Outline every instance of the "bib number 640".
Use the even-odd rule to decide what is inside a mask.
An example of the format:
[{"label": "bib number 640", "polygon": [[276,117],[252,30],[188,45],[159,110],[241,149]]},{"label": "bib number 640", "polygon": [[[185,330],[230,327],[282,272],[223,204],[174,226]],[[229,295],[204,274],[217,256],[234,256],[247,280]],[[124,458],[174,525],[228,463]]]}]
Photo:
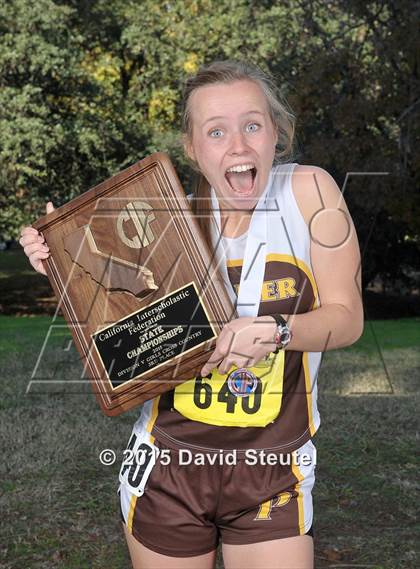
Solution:
[{"label": "bib number 640", "polygon": [[[226,413],[234,413],[236,405],[240,404],[244,412],[248,414],[254,414],[260,409],[262,396],[262,381],[257,377],[257,386],[253,394],[245,397],[238,397],[231,393],[228,386],[227,377],[217,395],[217,401],[226,404]],[[204,380],[211,378],[211,374],[204,379],[200,376],[195,379],[193,402],[199,409],[205,409],[209,408],[213,400],[213,390],[211,384]]]}]

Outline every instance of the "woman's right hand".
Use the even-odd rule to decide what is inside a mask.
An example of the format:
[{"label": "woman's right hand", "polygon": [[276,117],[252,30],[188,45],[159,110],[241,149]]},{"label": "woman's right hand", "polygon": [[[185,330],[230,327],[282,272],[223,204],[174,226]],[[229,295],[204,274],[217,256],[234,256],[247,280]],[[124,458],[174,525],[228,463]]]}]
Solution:
[{"label": "woman's right hand", "polygon": [[[37,230],[30,226],[23,228],[19,242],[22,247],[32,266],[36,271],[44,275],[47,275],[45,269],[41,260],[48,258],[50,254],[49,249],[42,235]],[[54,207],[51,201],[46,204],[46,213],[48,214],[54,211]]]}]

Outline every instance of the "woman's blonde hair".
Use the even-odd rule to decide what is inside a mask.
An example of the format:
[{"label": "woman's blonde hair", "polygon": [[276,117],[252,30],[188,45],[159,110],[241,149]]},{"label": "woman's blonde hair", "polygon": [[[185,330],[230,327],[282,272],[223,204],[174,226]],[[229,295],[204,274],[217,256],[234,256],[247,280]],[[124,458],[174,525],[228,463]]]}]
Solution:
[{"label": "woman's blonde hair", "polygon": [[[295,117],[288,104],[282,95],[273,78],[258,67],[241,61],[225,60],[202,66],[195,75],[187,78],[184,83],[182,97],[182,122],[181,126],[183,139],[192,141],[193,129],[190,105],[191,94],[198,88],[215,83],[222,83],[226,84],[239,80],[250,80],[259,85],[267,100],[270,117],[278,135],[274,163],[282,163],[291,161],[293,154],[295,127]],[[209,225],[206,221],[206,217],[211,209],[210,198],[210,186],[204,175],[200,173],[198,166],[187,156],[188,161],[196,173],[196,178],[193,190],[192,208],[210,245]]]}]

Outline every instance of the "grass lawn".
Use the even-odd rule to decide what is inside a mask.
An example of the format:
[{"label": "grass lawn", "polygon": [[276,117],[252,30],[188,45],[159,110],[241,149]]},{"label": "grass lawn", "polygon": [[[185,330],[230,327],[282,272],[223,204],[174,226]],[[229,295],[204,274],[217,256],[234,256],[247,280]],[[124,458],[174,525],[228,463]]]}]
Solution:
[{"label": "grass lawn", "polygon": [[[1,428],[1,471],[0,566],[6,568],[120,569],[130,567],[119,520],[117,489],[118,464],[139,411],[132,411],[117,418],[108,418],[101,413],[88,385],[68,381],[80,378],[81,366],[61,318],[51,327],[51,317],[18,318],[2,316],[0,351],[2,393],[0,414]],[[420,327],[418,318],[398,321],[370,322],[358,343],[353,347],[325,354],[319,381],[319,405],[323,424],[314,441],[318,450],[317,480],[314,489],[316,568],[363,567],[382,569],[413,569],[419,566],[415,556],[416,523],[414,498],[419,465],[415,455],[420,367]],[[119,460],[112,466],[102,466],[98,458],[99,452],[107,447],[116,451]],[[223,568],[219,550],[218,568]],[[56,383],[57,377],[67,381]],[[32,378],[42,382],[29,383]]]}]

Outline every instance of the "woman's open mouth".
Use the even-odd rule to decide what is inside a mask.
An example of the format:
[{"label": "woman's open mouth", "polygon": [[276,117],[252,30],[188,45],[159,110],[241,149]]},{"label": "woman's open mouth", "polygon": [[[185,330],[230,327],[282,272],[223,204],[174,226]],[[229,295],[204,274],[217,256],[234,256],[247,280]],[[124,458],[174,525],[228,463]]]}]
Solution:
[{"label": "woman's open mouth", "polygon": [[252,195],[254,188],[254,184],[257,172],[256,168],[253,164],[247,163],[231,167],[225,172],[225,177],[230,186],[235,193],[241,196],[247,196]]}]

